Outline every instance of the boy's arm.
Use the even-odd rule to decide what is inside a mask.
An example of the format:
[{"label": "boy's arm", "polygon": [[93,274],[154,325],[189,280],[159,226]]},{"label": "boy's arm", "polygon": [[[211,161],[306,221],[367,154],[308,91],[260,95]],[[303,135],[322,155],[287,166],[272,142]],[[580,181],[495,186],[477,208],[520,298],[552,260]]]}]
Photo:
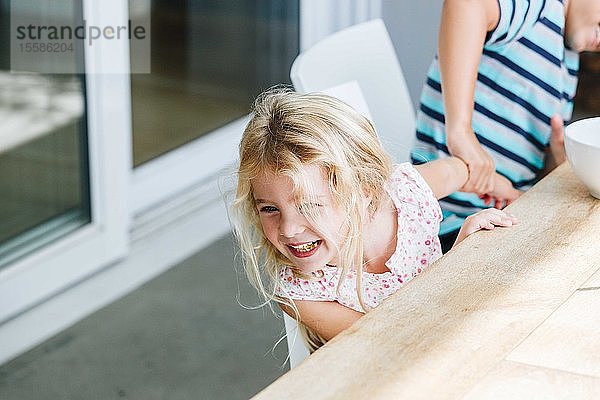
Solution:
[{"label": "boy's arm", "polygon": [[[329,340],[345,329],[349,327],[364,314],[342,305],[334,301],[322,301],[294,300],[295,304],[299,311],[302,323],[316,332],[325,339]],[[281,309],[295,319],[296,317],[293,310],[288,305],[280,304]]]},{"label": "boy's arm", "polygon": [[472,129],[472,115],[474,107],[474,94],[478,68],[487,32],[495,28],[501,16],[497,0],[445,0],[443,6],[439,36],[439,46],[438,50],[445,115],[445,124],[448,148],[451,154],[462,159],[469,166],[470,176],[464,190],[482,194],[493,190],[494,161],[479,143]]}]

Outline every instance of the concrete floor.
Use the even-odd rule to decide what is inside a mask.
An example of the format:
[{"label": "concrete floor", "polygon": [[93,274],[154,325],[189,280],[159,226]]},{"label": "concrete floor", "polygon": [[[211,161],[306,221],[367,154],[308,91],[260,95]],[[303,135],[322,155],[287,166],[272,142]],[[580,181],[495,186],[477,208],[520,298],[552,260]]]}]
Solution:
[{"label": "concrete floor", "polygon": [[227,236],[135,291],[12,361],[0,367],[0,400],[137,399],[143,400],[164,399],[243,399],[251,397],[287,370],[285,339],[272,351],[275,342],[283,336],[283,321],[273,316],[269,309],[247,310],[238,304],[255,305],[258,301],[253,291],[246,283],[239,266],[234,267],[234,245],[231,238]]}]

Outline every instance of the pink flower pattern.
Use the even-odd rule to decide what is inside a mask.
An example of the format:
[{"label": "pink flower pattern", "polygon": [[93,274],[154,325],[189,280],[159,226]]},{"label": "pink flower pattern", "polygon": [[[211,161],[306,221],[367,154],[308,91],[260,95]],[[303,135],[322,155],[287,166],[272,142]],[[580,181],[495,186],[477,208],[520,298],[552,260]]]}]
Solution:
[{"label": "pink flower pattern", "polygon": [[[420,273],[423,269],[441,256],[441,246],[437,235],[442,214],[439,204],[432,191],[423,178],[410,163],[396,164],[391,177],[385,188],[395,204],[398,216],[397,244],[395,252],[385,264],[390,271],[378,274],[363,272],[362,277],[363,301],[367,307],[374,308],[405,284]],[[342,268],[324,266],[322,271],[312,273],[313,279],[307,280],[296,276],[290,267],[282,266],[279,270],[279,279],[275,286],[275,294],[282,297],[298,300],[334,301],[360,312],[364,312],[358,298],[356,284],[356,271],[351,269],[338,290]]]}]

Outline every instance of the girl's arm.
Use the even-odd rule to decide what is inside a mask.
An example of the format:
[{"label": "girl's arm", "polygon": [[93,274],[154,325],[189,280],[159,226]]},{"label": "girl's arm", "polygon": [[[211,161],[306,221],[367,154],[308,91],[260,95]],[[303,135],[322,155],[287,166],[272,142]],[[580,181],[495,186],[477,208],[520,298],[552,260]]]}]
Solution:
[{"label": "girl's arm", "polygon": [[472,115],[474,107],[474,94],[478,68],[487,32],[495,28],[501,16],[497,0],[446,0],[443,5],[439,35],[439,44],[438,53],[445,113],[445,124],[448,148],[451,154],[461,159],[469,166],[470,176],[465,186],[465,191],[481,194],[489,192],[494,188],[493,174],[495,170],[494,161],[479,143],[472,129]]},{"label": "girl's arm", "polygon": [[[324,301],[294,300],[299,312],[302,323],[316,332],[325,339],[329,340],[345,329],[351,326],[353,322],[360,318],[363,314],[340,304],[338,302]],[[289,315],[295,319],[296,317],[293,310],[288,305],[280,304],[280,307]]]},{"label": "girl's arm", "polygon": [[460,159],[455,157],[448,157],[434,160],[423,164],[414,166],[429,186],[437,199],[445,197],[463,187],[468,180],[469,176],[469,171],[466,164]]},{"label": "girl's arm", "polygon": [[[413,166],[421,175],[429,186],[437,199],[443,198],[456,191],[468,191],[467,183],[469,176],[469,170],[467,166],[461,159],[454,157],[448,157]],[[495,200],[497,205],[508,205],[522,194],[522,192],[514,188],[508,179],[496,173],[493,176],[495,189],[486,194],[486,199],[490,200]]]}]

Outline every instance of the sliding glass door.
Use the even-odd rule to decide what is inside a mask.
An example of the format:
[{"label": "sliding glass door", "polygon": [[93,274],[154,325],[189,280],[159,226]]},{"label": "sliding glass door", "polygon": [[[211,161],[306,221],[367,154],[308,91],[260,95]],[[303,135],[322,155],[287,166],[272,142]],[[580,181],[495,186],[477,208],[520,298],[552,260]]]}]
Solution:
[{"label": "sliding glass door", "polygon": [[[126,74],[101,74],[97,69],[99,59],[110,55],[126,69],[127,42],[119,49],[107,48],[100,44],[86,47],[74,44],[62,58],[48,53],[48,40],[39,40],[37,27],[77,27],[83,24],[102,26],[110,23],[127,21],[126,7],[118,7],[119,1],[97,1],[63,0],[48,2],[25,0],[14,1],[0,0],[0,35],[3,45],[0,49],[0,248],[0,324],[87,276],[125,253],[128,215],[126,210],[130,159],[128,78]],[[26,31],[33,26],[27,36],[18,34]]]},{"label": "sliding glass door", "polygon": [[[85,82],[80,75],[72,74],[55,75],[39,73],[27,69],[13,70],[10,61],[10,45],[0,48],[0,113],[3,123],[0,132],[0,242],[0,268],[7,265],[41,247],[90,222],[87,139],[87,127],[85,113]],[[31,15],[35,9],[39,17],[50,14],[49,10],[40,11],[29,2],[15,3],[10,8],[7,0],[0,2],[0,24],[3,28],[2,37],[7,38],[11,20],[17,21],[21,15]],[[83,64],[83,54],[75,50],[75,55],[69,61]],[[73,22],[75,14],[82,11],[72,8],[69,15],[64,15],[66,22]],[[38,64],[30,66],[39,71],[42,66]]]},{"label": "sliding glass door", "polygon": [[90,212],[87,141],[87,126],[84,111],[84,82],[77,76],[47,76],[35,74],[11,73],[3,69],[0,73],[0,110],[4,126],[0,133],[0,219],[0,268],[7,265],[41,247],[90,222]]},{"label": "sliding glass door", "polygon": [[299,49],[299,0],[279,0],[225,1],[203,0],[176,1],[164,0],[130,0],[130,14],[149,13],[152,25],[151,74],[132,74],[133,150],[135,167],[213,131],[247,114],[253,98],[261,91],[275,84],[289,82],[289,69]]},{"label": "sliding glass door", "polygon": [[[219,177],[231,172],[237,157],[237,146],[255,96],[275,84],[289,84],[289,69],[300,49],[340,25],[337,6],[347,1],[295,0],[0,0],[0,245],[0,336],[7,346],[0,346],[0,363],[45,338],[82,316],[75,309],[92,310],[87,292],[74,303],[63,304],[62,300],[91,280],[102,277],[103,268],[131,280],[120,259],[138,257],[129,247],[136,239],[173,221],[172,215],[199,211],[212,214],[206,220],[216,221],[217,204],[222,205]],[[131,36],[126,40],[114,40],[117,33],[137,25],[137,21],[147,21],[147,43],[134,49]],[[195,233],[199,238],[224,233],[229,228],[225,214],[219,227],[208,223]],[[56,35],[67,35],[87,32],[86,40],[50,46]],[[44,326],[23,328],[22,322],[34,320],[44,314]],[[351,10],[360,9],[361,0],[350,0]],[[56,303],[61,305],[61,319],[55,316]]]},{"label": "sliding glass door", "polygon": [[[140,0],[130,0],[130,15],[149,13],[152,27],[151,74],[132,74],[131,81],[132,103],[133,147],[132,213],[136,216],[201,182],[210,182],[235,163],[237,145],[253,100],[260,92],[276,84],[289,84],[289,69],[299,50],[300,0],[258,0],[242,1],[188,0],[182,1],[146,0],[147,6],[139,6]],[[215,201],[221,193],[213,185],[201,199],[205,202]]]},{"label": "sliding glass door", "polygon": [[[289,68],[299,49],[299,0],[214,1],[210,0],[165,1],[159,0],[60,0],[49,2],[34,0],[0,0],[0,128],[0,327],[57,294],[77,284],[128,254],[132,224],[138,214],[194,185],[217,177],[220,170],[234,164],[237,145],[253,97],[273,84],[289,83]],[[134,69],[135,51],[128,41],[90,39],[57,49],[65,54],[49,54],[48,40],[71,32],[101,33],[114,36],[116,28],[141,19],[152,23],[151,73]],[[206,201],[213,201],[221,194],[213,189]]]}]

